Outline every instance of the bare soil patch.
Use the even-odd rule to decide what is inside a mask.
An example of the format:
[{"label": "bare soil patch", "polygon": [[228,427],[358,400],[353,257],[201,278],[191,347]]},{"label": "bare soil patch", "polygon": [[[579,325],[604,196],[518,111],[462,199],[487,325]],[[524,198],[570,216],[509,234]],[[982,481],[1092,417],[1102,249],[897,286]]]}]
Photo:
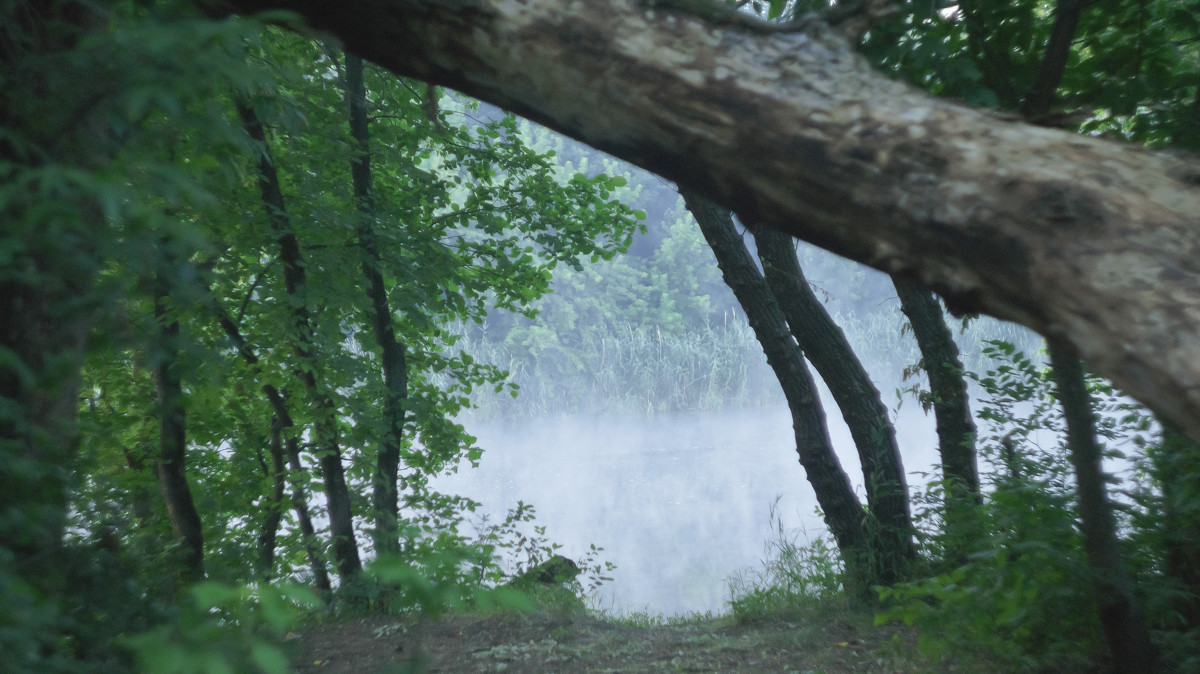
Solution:
[{"label": "bare soil patch", "polygon": [[740,673],[811,673],[968,671],[941,663],[935,665],[917,656],[913,634],[901,627],[872,627],[869,616],[851,615],[808,621],[781,621],[739,626],[727,618],[698,619],[671,625],[631,626],[585,614],[511,614],[451,616],[435,622],[385,616],[350,619],[336,624],[329,624],[294,635],[291,642],[296,653],[294,671],[303,674],[376,674],[414,672],[457,674],[492,673],[634,674],[655,672]]}]

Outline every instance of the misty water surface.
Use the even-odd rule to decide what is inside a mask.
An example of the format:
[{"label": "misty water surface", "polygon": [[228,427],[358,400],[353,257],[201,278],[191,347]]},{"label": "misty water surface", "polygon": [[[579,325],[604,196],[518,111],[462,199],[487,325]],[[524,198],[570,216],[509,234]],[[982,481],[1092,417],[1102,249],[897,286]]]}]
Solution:
[{"label": "misty water surface", "polygon": [[[505,510],[521,500],[534,505],[549,537],[564,545],[563,554],[578,556],[592,543],[604,548],[603,558],[618,565],[613,581],[601,589],[600,606],[622,613],[646,610],[667,615],[696,611],[722,611],[728,598],[727,578],[737,570],[760,565],[765,541],[773,535],[769,514],[777,496],[784,525],[819,537],[826,529],[814,510],[817,502],[798,462],[789,414],[785,408],[686,414],[651,418],[573,417],[465,424],[485,451],[479,469],[465,469],[436,481],[433,487],[483,501],[494,522],[502,520]],[[899,418],[907,471],[928,471],[935,458],[932,422],[910,404]],[[847,432],[839,419],[830,418],[831,432],[843,464],[862,494],[860,467]]]}]

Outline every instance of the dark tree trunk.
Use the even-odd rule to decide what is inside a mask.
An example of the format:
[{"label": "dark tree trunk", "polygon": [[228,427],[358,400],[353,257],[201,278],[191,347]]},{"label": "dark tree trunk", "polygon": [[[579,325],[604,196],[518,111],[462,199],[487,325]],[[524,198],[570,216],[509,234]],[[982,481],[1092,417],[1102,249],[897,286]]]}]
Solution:
[{"label": "dark tree trunk", "polygon": [[258,542],[258,566],[259,576],[265,579],[273,578],[278,531],[283,512],[283,499],[285,495],[287,466],[284,454],[282,432],[284,425],[278,414],[272,416],[268,446],[270,459],[270,466],[264,466],[272,482],[271,492],[268,496]]},{"label": "dark tree trunk", "polygon": [[1181,591],[1174,599],[1174,608],[1187,627],[1192,629],[1200,627],[1200,504],[1200,484],[1196,479],[1200,474],[1200,446],[1168,425],[1164,430],[1163,446],[1152,458],[1157,479],[1162,489],[1163,509],[1159,526],[1166,551],[1165,572],[1178,583]]},{"label": "dark tree trunk", "polygon": [[947,552],[951,560],[964,561],[965,546],[975,535],[973,511],[980,500],[976,445],[976,429],[970,409],[969,397],[958,350],[939,303],[930,291],[910,281],[892,276],[901,304],[901,309],[908,318],[922,356],[923,365],[929,380],[938,439],[945,493],[945,525],[950,547]]},{"label": "dark tree trunk", "polygon": [[[0,435],[0,576],[12,592],[25,593],[53,605],[59,592],[74,590],[56,585],[61,576],[52,572],[66,527],[79,439],[77,417],[86,340],[97,319],[96,277],[102,262],[90,237],[106,231],[105,219],[95,199],[77,200],[58,213],[51,232],[43,228],[48,211],[31,190],[41,191],[46,185],[35,178],[23,199],[10,193],[0,200],[0,224],[5,254],[0,281]],[[5,164],[5,180],[43,167],[43,162],[63,161],[66,166],[85,169],[106,161],[108,153],[100,119],[90,114],[100,106],[81,106],[82,99],[46,101],[46,107],[78,106],[76,123],[70,127],[44,126],[28,107],[9,104],[46,88],[57,73],[49,61],[103,24],[100,8],[74,3],[21,3],[5,5],[0,71],[7,83],[20,82],[0,95],[0,163]],[[53,648],[58,624],[41,631],[33,625],[24,635],[44,636],[46,647]],[[32,620],[54,620],[52,610],[25,614]],[[23,666],[23,653],[5,653],[17,670]],[[36,653],[40,645],[30,644],[26,653]]]},{"label": "dark tree trunk", "polygon": [[314,585],[327,599],[332,593],[332,586],[329,574],[321,552],[316,532],[308,509],[306,479],[308,472],[301,463],[299,441],[294,436],[285,439],[285,448],[290,470],[289,474],[292,482],[292,504],[303,539],[306,555],[313,573]]},{"label": "dark tree trunk", "polygon": [[1067,441],[1076,476],[1080,520],[1101,624],[1113,656],[1114,670],[1122,674],[1133,674],[1156,671],[1157,653],[1151,639],[1123,563],[1115,519],[1106,494],[1101,451],[1095,439],[1093,411],[1080,361],[1071,347],[1051,338],[1048,345],[1055,382],[1067,424]]},{"label": "dark tree trunk", "polygon": [[1021,102],[1020,108],[1024,117],[1032,122],[1042,121],[1049,113],[1064,72],[1069,56],[1077,25],[1084,8],[1089,4],[1089,0],[1058,0],[1055,7],[1054,21],[1050,37],[1043,54],[1035,80]]},{"label": "dark tree trunk", "polygon": [[879,580],[869,569],[870,551],[862,507],[832,447],[816,387],[801,353],[788,329],[786,319],[735,228],[729,211],[695,194],[683,192],[686,204],[695,217],[706,240],[715,254],[724,278],[742,307],[783,390],[791,412],[799,458],[846,564],[851,592],[864,592]]},{"label": "dark tree trunk", "polygon": [[[306,478],[307,472],[302,465],[298,440],[294,435],[288,435],[284,441],[285,454],[290,471],[288,475],[292,484],[292,505],[300,527],[308,560],[313,573],[314,585],[328,597],[332,589],[328,573],[317,542],[315,531],[308,509]],[[274,431],[274,420],[279,420],[280,432],[295,425],[288,409],[286,394],[270,384],[263,384],[262,389],[274,412],[272,431]],[[222,312],[217,317],[222,329],[234,344],[242,358],[253,367],[257,368],[259,359],[240,332],[237,326],[229,316]]]},{"label": "dark tree trunk", "polygon": [[395,553],[399,551],[398,528],[399,503],[398,498],[399,462],[403,444],[405,417],[404,402],[407,398],[407,378],[405,346],[397,340],[381,270],[381,257],[374,229],[376,216],[371,180],[370,148],[364,79],[364,65],[361,58],[348,54],[346,60],[346,96],[351,134],[358,146],[358,152],[351,164],[353,190],[359,215],[357,234],[362,254],[362,270],[368,284],[367,291],[370,302],[368,317],[381,356],[385,393],[383,411],[386,429],[380,442],[373,479],[373,507],[375,514],[375,546],[378,553]]},{"label": "dark tree trunk", "polygon": [[[0,284],[0,336],[0,346],[13,359],[0,367],[0,494],[0,545],[12,552],[16,566],[31,572],[27,580],[38,586],[33,576],[54,556],[65,528],[73,464],[77,451],[77,409],[85,339],[93,318],[81,312],[72,316],[60,310],[73,304],[73,296],[86,296],[91,278],[83,273],[78,279],[63,279],[67,288],[37,287],[18,281]],[[30,268],[40,266],[38,261],[27,261]]]},{"label": "dark tree trunk", "polygon": [[319,385],[316,374],[320,367],[315,352],[314,333],[307,303],[306,273],[299,245],[286,212],[284,199],[267,143],[263,126],[252,109],[239,102],[239,112],[246,132],[260,145],[259,182],[264,208],[271,226],[278,237],[286,291],[295,303],[292,329],[293,349],[303,366],[298,374],[308,394],[313,418],[313,443],[324,481],[335,565],[339,576],[344,582],[358,575],[362,568],[354,533],[352,509],[341,458],[336,421],[336,410],[328,393]]},{"label": "dark tree trunk", "polygon": [[160,452],[155,466],[172,529],[183,550],[182,564],[179,575],[185,585],[204,579],[203,534],[201,519],[196,508],[186,476],[186,416],[181,379],[177,369],[178,344],[180,327],[176,319],[167,315],[168,284],[162,279],[162,274],[167,272],[160,271],[155,281],[155,295],[154,312],[159,334],[151,360],[156,388],[160,433]]},{"label": "dark tree trunk", "polygon": [[811,289],[798,262],[793,239],[782,232],[756,227],[754,234],[766,280],[800,348],[829,388],[856,445],[863,471],[869,512],[874,522],[870,528],[877,572],[881,583],[890,585],[903,579],[915,552],[906,480],[893,426],[878,391],[839,328]]}]

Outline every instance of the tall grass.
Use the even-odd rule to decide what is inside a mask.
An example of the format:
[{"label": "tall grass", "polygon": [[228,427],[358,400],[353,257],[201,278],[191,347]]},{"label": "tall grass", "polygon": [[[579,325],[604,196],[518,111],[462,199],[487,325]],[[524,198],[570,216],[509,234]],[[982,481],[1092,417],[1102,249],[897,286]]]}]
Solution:
[{"label": "tall grass", "polygon": [[842,582],[844,566],[835,544],[827,532],[811,538],[806,531],[786,529],[779,515],[777,499],[770,511],[770,520],[774,535],[766,541],[760,567],[741,570],[732,575],[728,581],[730,595],[729,604],[733,617],[740,622],[750,622],[761,619],[789,619],[822,604],[830,606],[844,601]]},{"label": "tall grass", "polygon": [[[509,371],[508,381],[519,386],[518,398],[496,394],[490,387],[477,390],[470,397],[476,418],[517,418],[582,413],[652,415],[685,411],[707,411],[784,405],[780,387],[750,327],[740,318],[717,324],[670,333],[656,327],[592,326],[562,334],[537,324],[517,339],[512,332],[496,337],[487,330],[469,329],[455,347]],[[887,397],[889,387],[900,387],[902,371],[918,362],[921,355],[900,311],[885,306],[876,312],[834,316],[859,358]],[[1040,337],[1018,326],[985,318],[973,321],[964,330],[956,320],[950,319],[967,370],[984,371],[987,361],[983,353],[983,340],[1002,339],[1032,352],[1040,347]]]},{"label": "tall grass", "polygon": [[509,381],[521,387],[517,400],[495,395],[490,389],[476,391],[471,398],[477,417],[531,417],[584,412],[651,415],[680,411],[697,411],[764,406],[783,403],[781,391],[749,327],[742,322],[667,335],[656,328],[595,329],[587,332],[575,346],[552,341],[533,348],[492,341],[485,335],[469,335],[456,346],[479,358],[509,370]]}]

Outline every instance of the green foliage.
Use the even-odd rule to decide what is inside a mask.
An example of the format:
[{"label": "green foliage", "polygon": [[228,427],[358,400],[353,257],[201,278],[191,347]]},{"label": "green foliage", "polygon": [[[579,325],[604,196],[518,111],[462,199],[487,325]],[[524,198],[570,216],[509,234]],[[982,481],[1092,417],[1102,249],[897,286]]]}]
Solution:
[{"label": "green foliage", "polygon": [[[1200,125],[1194,112],[1194,95],[1200,80],[1197,69],[1200,4],[1193,0],[1116,1],[1086,5],[1080,16],[1063,79],[1055,95],[1055,108],[1063,123],[1091,134],[1102,134],[1157,146],[1200,147]],[[1062,4],[1039,0],[1016,0],[999,3],[974,3],[950,6],[928,1],[900,5],[898,16],[873,27],[862,50],[881,69],[892,72],[930,92],[982,107],[1015,110],[1034,82],[1053,26],[1055,13]]]},{"label": "green foliage", "polygon": [[[766,552],[761,569],[746,570],[732,576],[729,581],[730,593],[729,604],[734,618],[741,623],[759,620],[788,620],[804,615],[820,605],[831,605],[844,599],[843,584],[844,566],[836,545],[828,535],[810,538],[804,531],[786,531],[777,511],[778,500],[769,513],[775,534],[774,538],[766,542]],[[810,539],[802,544],[801,537]]]},{"label": "green foliage", "polygon": [[[1015,671],[1084,669],[1105,650],[1097,619],[1091,576],[1078,526],[1072,469],[1067,459],[1063,422],[1048,369],[1006,342],[992,342],[987,351],[996,364],[983,376],[973,376],[982,389],[980,456],[990,469],[982,473],[990,484],[969,541],[950,540],[941,528],[940,497],[927,498],[918,510],[926,553],[935,568],[951,569],[920,581],[878,590],[885,606],[878,621],[899,620],[921,628],[921,646],[928,655],[941,656],[967,650]],[[1166,551],[1161,526],[1162,486],[1175,483],[1174,476],[1151,476],[1152,459],[1133,460],[1146,479],[1131,499],[1118,500],[1127,547],[1136,561],[1138,591],[1156,606],[1147,614],[1163,642],[1174,645],[1171,659],[1182,664],[1197,656],[1194,639],[1185,647],[1193,628],[1171,618],[1171,607],[1183,590],[1161,562]],[[1150,417],[1101,380],[1089,378],[1099,434],[1112,447],[1156,446]],[[1105,452],[1109,461],[1125,461],[1125,454],[1110,449]],[[947,551],[969,550],[966,560],[955,561]],[[1194,509],[1179,524],[1196,522]],[[1178,454],[1179,461],[1190,461],[1193,454]]]},{"label": "green foliage", "polygon": [[124,639],[125,644],[135,653],[139,670],[148,674],[232,674],[236,672],[261,672],[265,674],[283,674],[289,670],[289,661],[281,646],[286,632],[295,627],[302,613],[318,606],[321,602],[311,591],[297,586],[236,587],[213,582],[203,582],[192,587],[178,604],[179,615],[173,622]]},{"label": "green foliage", "polygon": [[[487,515],[480,516],[472,524],[476,532],[474,542],[480,553],[474,568],[480,582],[493,586],[511,585],[513,581],[528,575],[535,569],[563,558],[558,554],[562,547],[548,539],[545,526],[534,524],[536,513],[533,506],[519,500],[516,506],[508,510],[502,522],[492,523]],[[592,544],[588,551],[572,562],[578,572],[564,583],[574,596],[594,595],[601,585],[612,580],[611,573],[616,567],[610,562],[602,561],[601,553],[605,550]]]},{"label": "green foliage", "polygon": [[[1136,443],[1144,447],[1144,454],[1134,457],[1134,485],[1130,492],[1133,504],[1122,513],[1128,518],[1129,544],[1126,550],[1126,561],[1143,591],[1144,610],[1158,632],[1164,659],[1176,671],[1200,671],[1200,569],[1195,562],[1200,556],[1200,445],[1167,430],[1162,437]],[[1146,422],[1147,416],[1131,414],[1126,423]]]},{"label": "green foliage", "polygon": [[[525,143],[514,116],[478,114],[475,103],[375,70],[367,71],[376,216],[366,223],[347,170],[359,151],[346,126],[342,56],[322,45],[245,20],[208,21],[188,3],[88,5],[91,23],[56,14],[57,6],[5,1],[0,39],[3,127],[0,131],[0,286],[65,336],[41,345],[40,362],[23,362],[14,350],[0,350],[0,364],[30,391],[54,391],[82,365],[77,456],[71,428],[54,429],[66,438],[33,438],[56,453],[34,462],[31,443],[7,442],[0,450],[5,500],[0,512],[1,652],[21,671],[107,671],[128,668],[131,649],[146,671],[283,671],[285,661],[273,645],[285,621],[282,596],[261,578],[306,578],[329,563],[324,530],[308,541],[299,530],[298,508],[320,522],[323,482],[315,473],[314,422],[330,413],[344,455],[354,515],[372,515],[371,491],[380,439],[394,432],[379,403],[385,394],[364,274],[379,273],[388,291],[388,315],[407,354],[401,465],[403,550],[360,578],[346,578],[335,599],[345,605],[437,612],[489,594],[464,567],[497,565],[456,530],[473,503],[425,490],[428,477],[480,452],[455,419],[479,385],[504,387],[504,372],[459,348],[448,326],[481,323],[489,310],[530,314],[557,266],[611,258],[626,246],[643,216],[613,197],[627,188],[623,176],[575,170]],[[183,555],[158,483],[162,420],[156,374],[163,365],[183,382],[187,481],[203,527],[206,576],[222,584],[178,587]],[[266,216],[258,178],[266,156],[281,182],[289,232],[299,243],[308,285],[297,293],[282,275],[279,222]],[[53,562],[17,559],[7,545],[60,537],[69,531]],[[26,401],[3,400],[0,421],[7,429],[25,423]],[[277,494],[275,444],[298,448]],[[249,108],[267,129],[265,145],[252,142],[238,108]],[[311,337],[298,349],[297,311],[311,315]],[[372,261],[364,252],[364,231],[384,253]],[[263,392],[278,395],[287,424]]]}]

